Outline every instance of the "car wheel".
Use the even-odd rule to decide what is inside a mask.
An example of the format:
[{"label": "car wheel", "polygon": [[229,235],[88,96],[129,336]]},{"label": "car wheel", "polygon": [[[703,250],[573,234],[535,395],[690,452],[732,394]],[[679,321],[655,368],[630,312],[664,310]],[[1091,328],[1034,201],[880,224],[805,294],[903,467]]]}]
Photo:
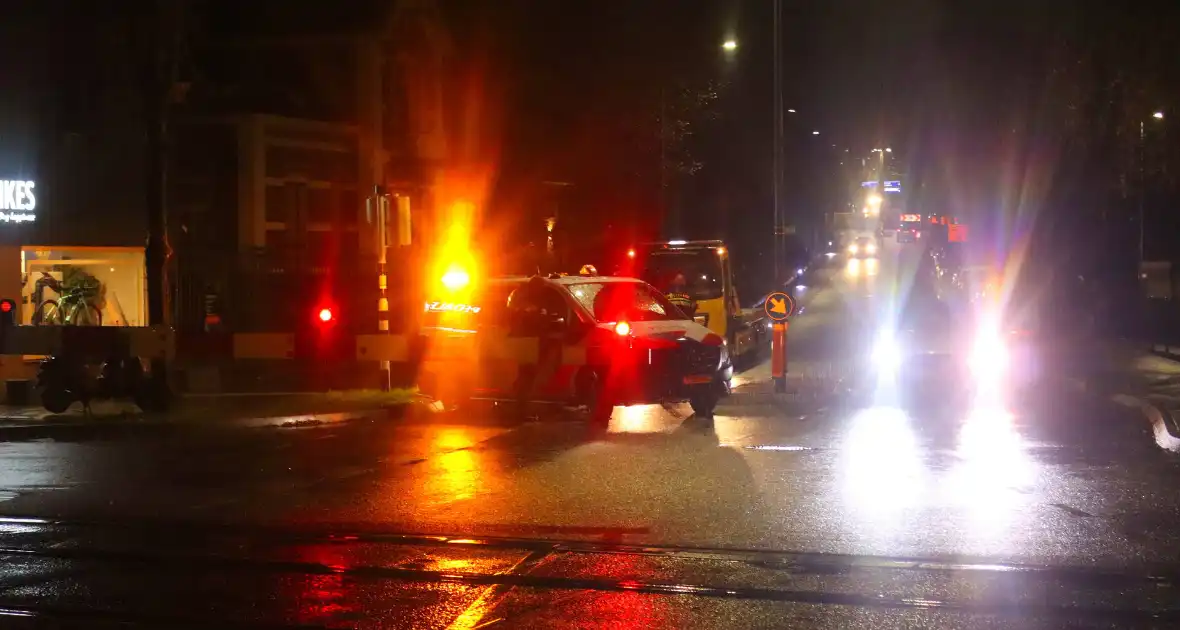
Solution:
[{"label": "car wheel", "polygon": [[61,388],[47,388],[42,391],[40,396],[43,407],[48,411],[55,414],[64,413],[75,400],[74,394],[68,390]]},{"label": "car wheel", "polygon": [[707,419],[711,419],[719,401],[719,396],[716,391],[711,390],[692,394],[690,398],[690,405],[695,415]]}]

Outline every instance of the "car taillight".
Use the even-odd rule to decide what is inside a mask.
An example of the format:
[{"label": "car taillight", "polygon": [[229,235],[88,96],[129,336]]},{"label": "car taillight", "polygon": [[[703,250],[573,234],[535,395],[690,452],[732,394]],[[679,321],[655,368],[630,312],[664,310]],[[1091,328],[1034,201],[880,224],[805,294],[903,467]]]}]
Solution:
[{"label": "car taillight", "polygon": [[629,335],[631,331],[631,327],[628,322],[622,321],[615,324],[614,331],[620,336],[625,336]]}]

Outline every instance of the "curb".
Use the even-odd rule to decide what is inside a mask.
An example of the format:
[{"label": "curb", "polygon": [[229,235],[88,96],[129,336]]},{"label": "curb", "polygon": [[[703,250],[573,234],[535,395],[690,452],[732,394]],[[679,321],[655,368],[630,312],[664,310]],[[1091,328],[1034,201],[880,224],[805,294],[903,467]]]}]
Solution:
[{"label": "curb", "polygon": [[1139,410],[1146,418],[1151,426],[1156,443],[1162,448],[1174,452],[1180,452],[1180,426],[1173,415],[1167,410],[1145,399],[1125,394],[1116,394],[1110,397],[1112,401],[1125,407]]},{"label": "curb", "polygon": [[[1180,452],[1180,421],[1168,410],[1142,397],[1119,393],[1107,397],[1110,401],[1127,408],[1141,412],[1151,427],[1154,439],[1159,447],[1172,452]],[[1078,378],[1068,377],[1061,380],[1083,393],[1089,393],[1089,387],[1085,380]]]},{"label": "curb", "polygon": [[1161,344],[1153,344],[1149,350],[1150,354],[1168,360],[1175,362],[1180,362],[1180,346],[1176,346]]},{"label": "curb", "polygon": [[77,441],[137,436],[159,435],[181,430],[226,430],[276,428],[307,428],[367,420],[393,419],[402,418],[415,403],[408,403],[403,405],[384,407],[358,411],[241,418],[228,421],[154,421],[149,416],[131,420],[116,419],[108,420],[99,419],[79,422],[58,422],[0,425],[0,442],[17,442],[50,439],[62,441]]}]

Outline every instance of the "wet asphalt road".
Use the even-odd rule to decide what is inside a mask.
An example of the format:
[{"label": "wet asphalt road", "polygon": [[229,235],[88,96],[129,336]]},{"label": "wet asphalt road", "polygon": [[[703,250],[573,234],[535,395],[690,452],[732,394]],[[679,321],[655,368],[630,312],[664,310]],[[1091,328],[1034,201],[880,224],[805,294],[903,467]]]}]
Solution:
[{"label": "wet asphalt road", "polygon": [[[1175,559],[1180,558],[1178,464],[1150,439],[1141,417],[1055,384],[1020,403],[955,406],[937,399],[906,412],[886,405],[859,380],[872,316],[905,287],[909,260],[891,248],[878,263],[836,261],[799,290],[804,310],[791,324],[792,397],[784,402],[765,393],[765,364],[747,371],[712,423],[690,417],[687,407],[617,409],[608,431],[595,431],[575,417],[554,416],[522,423],[486,407],[389,421],[285,429],[185,430],[74,442],[41,441],[0,443],[0,513],[14,518],[0,522],[0,617],[8,624],[40,622],[29,611],[92,628],[98,622],[225,628],[229,622],[346,627],[952,627],[1060,627],[1064,622],[1103,628],[1178,623]],[[832,399],[809,390],[833,390],[837,378],[860,385],[856,394]]]}]

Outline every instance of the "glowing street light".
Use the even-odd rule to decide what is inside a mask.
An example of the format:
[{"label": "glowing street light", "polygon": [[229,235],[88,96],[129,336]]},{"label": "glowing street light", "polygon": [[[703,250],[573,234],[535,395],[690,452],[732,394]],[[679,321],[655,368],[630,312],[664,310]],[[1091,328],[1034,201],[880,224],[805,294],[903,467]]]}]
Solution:
[{"label": "glowing street light", "polygon": [[1163,119],[1165,114],[1161,111],[1157,111],[1152,114],[1152,118],[1159,119]]},{"label": "glowing street light", "polygon": [[732,52],[736,50],[738,46],[737,42],[733,39],[729,39],[724,41],[721,48],[727,52]]},{"label": "glowing street light", "polygon": [[815,130],[812,133],[812,135],[819,135],[821,131]]}]

